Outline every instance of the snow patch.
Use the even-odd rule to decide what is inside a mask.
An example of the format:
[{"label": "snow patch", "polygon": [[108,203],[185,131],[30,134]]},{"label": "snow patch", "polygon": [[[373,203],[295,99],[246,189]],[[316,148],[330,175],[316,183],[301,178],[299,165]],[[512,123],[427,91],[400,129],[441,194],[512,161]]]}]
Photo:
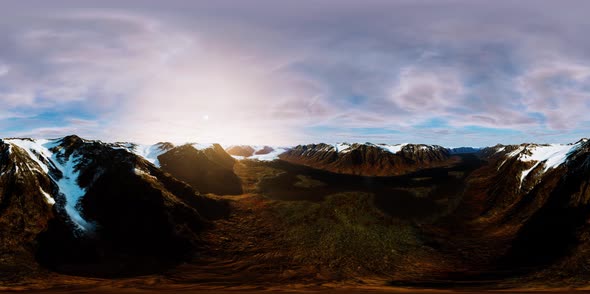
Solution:
[{"label": "snow patch", "polygon": [[[231,155],[234,159],[239,160],[250,160],[267,161],[271,161],[279,159],[279,155],[287,151],[287,150],[288,149],[284,148],[270,147],[274,150],[266,154],[255,154],[251,156],[247,157],[234,155]],[[261,147],[259,148],[255,148],[255,152],[254,153],[263,149],[265,147]]]},{"label": "snow patch", "polygon": [[379,147],[391,153],[395,154],[401,151],[404,146],[408,145],[408,143],[403,143],[405,144],[398,144],[394,145],[382,144],[376,145]]},{"label": "snow patch", "polygon": [[[32,160],[37,163],[46,174],[57,184],[60,193],[64,195],[66,200],[65,207],[65,211],[76,226],[83,231],[91,230],[95,227],[90,223],[83,219],[80,212],[77,208],[78,202],[87,192],[78,185],[79,171],[76,170],[76,165],[80,159],[74,153],[64,160],[59,158],[63,158],[63,150],[55,154],[49,150],[59,144],[61,140],[40,140],[10,139],[4,141],[24,149]],[[39,157],[63,173],[61,179],[55,179],[49,171],[49,167]],[[54,204],[56,202],[51,198]],[[41,193],[47,198],[43,192]]]},{"label": "snow patch", "polygon": [[[530,172],[540,165],[544,165],[543,173],[549,170],[557,167],[563,164],[567,159],[571,152],[578,148],[578,145],[572,145],[552,144],[550,145],[539,145],[522,147],[521,153],[518,155],[518,159],[524,162],[528,162],[532,161],[536,162],[531,168],[522,172],[520,179],[521,183],[523,182],[526,177],[530,174]],[[524,150],[530,151],[530,155],[523,153]]]},{"label": "snow patch", "polygon": [[[167,152],[173,148],[168,148],[163,144],[160,143],[151,145],[147,145],[131,143],[119,143],[112,146],[113,149],[124,149],[131,153],[141,157],[153,164],[157,167],[161,167],[158,158],[161,155]],[[204,143],[191,143],[190,145],[197,150],[202,150],[210,148],[213,148],[214,144],[212,143],[202,144]]]},{"label": "snow patch", "polygon": [[25,139],[10,139],[4,141],[19,147],[26,151],[29,157],[40,166],[42,170],[46,173],[48,173],[49,169],[47,165],[41,161],[39,157],[46,158],[44,159],[50,158],[53,154],[46,148],[42,146],[50,141],[46,140],[41,140],[33,141]]},{"label": "snow patch", "polygon": [[497,168],[498,171],[507,161],[507,159],[506,159],[503,161],[502,162]]},{"label": "snow patch", "polygon": [[57,168],[62,172],[63,176],[56,182],[61,193],[63,193],[66,199],[65,209],[72,220],[81,230],[85,231],[94,229],[94,225],[88,222],[82,217],[80,212],[77,207],[80,200],[86,193],[85,189],[81,188],[78,184],[79,173],[76,169],[76,165],[80,158],[74,154],[71,154],[63,163],[56,157],[59,153],[52,156],[53,161]]},{"label": "snow patch", "polygon": [[525,146],[519,146],[518,148],[511,152],[507,154],[508,157],[512,157],[519,156],[521,153],[525,148]]},{"label": "snow patch", "polygon": [[346,153],[351,151],[351,145],[347,143],[338,143],[334,145],[336,152],[341,153]]},{"label": "snow patch", "polygon": [[162,147],[165,147],[161,144],[148,145],[134,144],[127,143],[120,146],[132,153],[141,157],[153,164],[157,167],[161,167],[158,159],[158,157],[170,150]]},{"label": "snow patch", "polygon": [[135,167],[133,171],[136,175],[143,177],[147,177],[153,179],[157,179],[156,177],[152,175],[147,171],[146,171],[139,169],[141,168]]},{"label": "snow patch", "polygon": [[51,197],[51,195],[43,190],[44,189],[40,188],[40,191],[44,197],[45,197],[48,204],[53,205],[55,204],[55,201],[53,197]]},{"label": "snow patch", "polygon": [[[246,156],[231,155],[234,159],[239,160],[252,160],[267,161],[271,161],[279,159],[279,155],[287,151],[286,148],[267,146],[269,145],[249,145],[254,151],[252,156],[244,157]],[[258,152],[263,150],[269,147],[274,150],[266,154],[255,154]],[[226,149],[232,148],[231,146]]]},{"label": "snow patch", "polygon": [[213,148],[214,144],[212,143],[193,143],[195,144],[190,144],[197,150],[202,150],[206,149]]},{"label": "snow patch", "polygon": [[247,159],[252,159],[262,161],[271,161],[279,159],[279,155],[287,151],[285,148],[274,148],[273,146],[273,151],[267,154],[255,154]]}]

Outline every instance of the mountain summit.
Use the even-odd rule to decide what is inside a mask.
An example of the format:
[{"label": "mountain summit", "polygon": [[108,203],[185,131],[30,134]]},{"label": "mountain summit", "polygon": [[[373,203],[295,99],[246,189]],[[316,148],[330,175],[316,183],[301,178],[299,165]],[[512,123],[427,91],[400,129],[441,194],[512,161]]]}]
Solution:
[{"label": "mountain summit", "polygon": [[564,279],[582,285],[590,275],[585,262],[590,259],[590,208],[590,141],[583,139],[571,144],[528,144],[450,149],[435,145],[411,144],[388,145],[367,143],[311,144],[286,148],[238,145],[225,149],[219,144],[188,143],[177,145],[164,142],[148,145],[121,142],[109,143],[69,136],[50,140],[11,138],[0,141],[0,281],[21,284],[23,279],[42,280],[49,274],[64,283],[79,279],[134,277],[133,282],[154,277],[174,287],[203,278],[222,283],[243,283],[245,278],[261,283],[350,281],[363,277],[386,277],[391,285],[438,285],[446,283],[488,283],[491,278],[516,287],[533,283],[562,283]]},{"label": "mountain summit", "polygon": [[278,156],[282,160],[339,173],[370,176],[386,176],[406,174],[423,168],[447,165],[452,162],[450,151],[446,148],[437,145],[405,144],[393,145],[364,143],[366,144],[352,144],[342,143],[333,145],[323,144],[300,145],[290,149]]}]

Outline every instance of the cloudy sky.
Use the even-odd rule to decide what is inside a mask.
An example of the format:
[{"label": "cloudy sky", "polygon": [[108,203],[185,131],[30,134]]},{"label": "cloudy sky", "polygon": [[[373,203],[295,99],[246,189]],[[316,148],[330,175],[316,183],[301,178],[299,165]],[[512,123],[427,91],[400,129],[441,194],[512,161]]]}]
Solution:
[{"label": "cloudy sky", "polygon": [[590,1],[441,1],[345,0],[139,1],[32,1],[3,1],[0,19],[0,136],[54,137],[75,133],[87,138],[115,141],[157,142],[161,140],[282,145],[313,142],[404,142],[474,146],[528,142],[571,142],[590,135],[590,16]]}]

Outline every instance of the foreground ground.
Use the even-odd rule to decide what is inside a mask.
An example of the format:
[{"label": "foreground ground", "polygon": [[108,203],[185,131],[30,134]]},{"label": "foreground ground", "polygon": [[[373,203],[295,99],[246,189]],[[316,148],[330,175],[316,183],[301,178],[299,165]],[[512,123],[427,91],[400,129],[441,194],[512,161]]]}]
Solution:
[{"label": "foreground ground", "polygon": [[[436,274],[452,269],[462,273],[473,270],[463,256],[493,250],[493,243],[475,242],[468,238],[453,241],[453,245],[461,248],[433,248],[432,242],[424,234],[458,204],[463,187],[456,185],[477,166],[477,162],[447,169],[438,169],[410,177],[373,180],[342,177],[288,165],[241,162],[235,168],[244,185],[244,194],[237,196],[212,196],[226,199],[231,203],[232,211],[231,217],[215,221],[213,228],[204,233],[202,248],[192,261],[169,269],[163,273],[134,277],[107,279],[92,277],[78,277],[46,272],[41,278],[27,279],[1,287],[0,291],[21,291],[45,293],[85,293],[90,292],[113,293],[251,293],[268,292],[295,293],[333,292],[337,293],[382,292],[407,293],[480,293],[484,291],[507,293],[530,293],[537,292],[562,293],[574,291],[565,284],[554,283],[547,285],[531,282],[525,278],[505,279],[492,276],[488,279],[469,280],[449,279]],[[395,201],[379,196],[396,194]],[[474,229],[478,228],[460,227],[455,230]],[[394,281],[415,281],[404,283]]]}]

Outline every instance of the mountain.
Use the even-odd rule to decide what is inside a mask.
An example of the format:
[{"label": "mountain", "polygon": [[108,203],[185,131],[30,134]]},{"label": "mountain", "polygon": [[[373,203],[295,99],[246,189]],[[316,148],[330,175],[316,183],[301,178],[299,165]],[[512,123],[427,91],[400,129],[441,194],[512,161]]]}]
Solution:
[{"label": "mountain", "polygon": [[234,173],[233,167],[236,161],[218,144],[205,145],[193,144],[186,144],[171,149],[158,157],[162,170],[187,183],[202,193],[213,193],[221,195],[237,195],[242,193],[241,179]]},{"label": "mountain", "polygon": [[163,154],[175,147],[173,143],[167,142],[160,142],[153,145],[146,145],[131,143],[118,142],[114,143],[115,147],[123,148],[141,157],[155,165],[155,166],[160,167],[160,165],[158,157]]},{"label": "mountain", "polygon": [[338,173],[369,176],[387,176],[404,174],[424,168],[442,166],[451,163],[452,159],[449,150],[443,147],[435,145],[409,144],[391,145],[366,143],[362,144],[350,144],[344,143],[334,145],[322,144],[299,145],[279,155],[280,160]]},{"label": "mountain", "polygon": [[[421,271],[421,278],[430,282],[412,281],[409,285],[424,285],[437,280],[447,281],[451,280],[504,279],[519,276],[523,279],[558,283],[563,278],[578,280],[590,276],[590,270],[585,266],[590,258],[590,140],[583,139],[575,143],[567,144],[541,144],[499,145],[476,150],[464,148],[450,150],[439,147],[428,148],[422,145],[326,144],[300,145],[279,156],[283,160],[337,173],[364,175],[389,175],[402,174],[435,166],[452,165],[452,158],[456,155],[463,161],[474,156],[482,160],[469,175],[456,184],[463,187],[456,206],[432,223],[422,225],[421,239],[428,240],[428,245],[445,260],[453,263],[452,267],[439,266]],[[421,190],[415,188],[405,188],[416,193]],[[403,282],[392,282],[397,285],[408,285]],[[402,185],[410,184],[406,178]],[[416,178],[424,181],[430,178]],[[435,188],[443,187],[439,183]]]},{"label": "mountain", "polygon": [[233,156],[248,157],[254,155],[255,151],[254,147],[247,145],[239,145],[235,146],[231,146],[225,149],[227,153]]},{"label": "mountain", "polygon": [[147,271],[180,261],[190,256],[199,243],[199,233],[209,224],[208,220],[227,214],[227,206],[222,202],[201,196],[192,188],[159,169],[146,160],[115,145],[69,136],[54,140],[6,139],[0,144],[0,188],[0,217],[2,241],[0,245],[0,252],[4,253],[2,266],[5,271],[19,274],[19,270],[40,264],[53,270],[80,274],[103,275],[112,275]]},{"label": "mountain", "polygon": [[[54,218],[57,212],[54,208],[56,201],[51,195],[56,195],[59,190],[56,183],[52,181],[48,174],[42,171],[40,166],[31,158],[26,151],[0,139],[0,272],[9,273],[15,276],[24,275],[31,269],[27,265],[36,264],[34,256],[37,236],[47,229],[49,221]],[[63,203],[62,198],[58,199]]]},{"label": "mountain", "polygon": [[[342,280],[364,276],[391,276],[391,285],[430,287],[452,284],[511,283],[587,283],[590,273],[586,263],[590,258],[590,141],[585,139],[569,144],[540,144],[500,145],[479,149],[468,148],[448,149],[438,146],[411,144],[392,145],[374,144],[323,144],[301,145],[286,150],[275,148],[266,154],[263,146],[232,146],[232,153],[252,149],[252,155],[239,162],[218,144],[174,144],[163,142],[157,144],[107,143],[70,136],[54,140],[0,139],[0,283],[56,272],[68,277],[114,277],[135,276],[139,282],[146,274],[161,273],[171,281],[185,282],[212,278],[226,281],[229,269],[248,269],[244,277],[239,270],[232,277],[242,282],[245,277],[265,282]],[[239,197],[221,197],[238,193]]]},{"label": "mountain", "polygon": [[450,153],[453,154],[467,154],[478,153],[481,149],[482,148],[464,147],[459,147],[457,148],[449,148]]},{"label": "mountain", "polygon": [[[584,265],[590,257],[590,207],[590,143],[587,139],[571,144],[539,144],[499,145],[482,149],[478,155],[486,162],[466,179],[466,186],[461,203],[448,217],[431,226],[433,242],[442,251],[456,252],[456,260],[464,260],[464,272],[493,271],[496,278],[505,278],[514,273],[534,272],[534,278],[554,281],[560,277],[579,277],[590,274]],[[448,245],[448,238],[461,235]]]},{"label": "mountain", "polygon": [[280,154],[284,153],[288,149],[284,148],[265,146],[239,145],[233,145],[235,146],[230,146],[225,149],[227,153],[233,157],[238,160],[248,159],[253,160],[266,161],[270,161],[278,159]]},{"label": "mountain", "polygon": [[241,181],[234,172],[233,167],[236,161],[218,144],[205,144],[189,143],[178,146],[168,142],[161,142],[154,145],[141,145],[130,143],[116,143],[117,147],[124,149],[141,157],[178,179],[184,181],[196,190],[202,193],[212,193],[222,195],[234,195],[242,193]]}]

